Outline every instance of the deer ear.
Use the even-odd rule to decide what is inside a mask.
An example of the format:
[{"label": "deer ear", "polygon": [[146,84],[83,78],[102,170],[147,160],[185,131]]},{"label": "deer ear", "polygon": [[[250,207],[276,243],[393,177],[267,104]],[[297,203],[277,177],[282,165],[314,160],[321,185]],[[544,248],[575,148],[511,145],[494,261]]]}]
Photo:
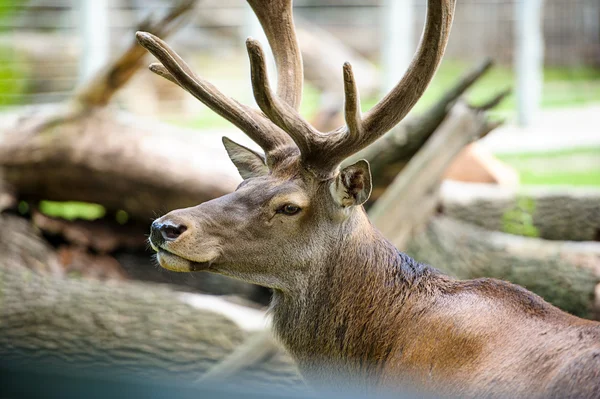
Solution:
[{"label": "deer ear", "polygon": [[357,205],[361,205],[367,201],[370,196],[372,188],[371,179],[371,175],[369,163],[365,160],[360,160],[354,164],[346,167],[342,170],[336,179],[332,184],[330,188],[335,200],[343,207],[347,207]]},{"label": "deer ear", "polygon": [[266,175],[270,172],[265,161],[264,156],[250,149],[238,144],[226,137],[222,137],[222,141],[227,152],[231,160],[238,170],[241,176],[244,180],[250,178]]}]

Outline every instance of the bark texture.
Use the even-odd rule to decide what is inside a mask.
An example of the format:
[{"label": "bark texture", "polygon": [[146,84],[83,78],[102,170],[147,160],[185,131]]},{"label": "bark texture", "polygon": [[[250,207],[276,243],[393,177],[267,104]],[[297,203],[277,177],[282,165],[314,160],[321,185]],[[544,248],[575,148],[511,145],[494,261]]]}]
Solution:
[{"label": "bark texture", "polygon": [[441,202],[444,214],[489,230],[536,237],[552,240],[579,241],[600,241],[600,191],[593,189],[579,189],[575,188],[558,190],[544,188],[520,190],[518,191],[498,186],[452,182],[446,182],[442,188]]},{"label": "bark texture", "polygon": [[22,218],[12,215],[1,214],[0,219],[0,252],[2,255],[0,258],[0,263],[10,262],[15,265],[29,269],[38,272],[58,276],[63,274],[59,261],[53,248],[41,236],[27,221]]},{"label": "bark texture", "polygon": [[191,131],[141,120],[103,108],[97,108],[69,120],[47,126],[47,118],[42,115],[32,115],[5,129],[0,136],[0,167],[6,182],[12,186],[21,199],[90,202],[103,205],[110,211],[125,210],[133,218],[145,222],[169,210],[194,205],[219,196],[234,189],[239,180],[215,137],[194,135]]}]

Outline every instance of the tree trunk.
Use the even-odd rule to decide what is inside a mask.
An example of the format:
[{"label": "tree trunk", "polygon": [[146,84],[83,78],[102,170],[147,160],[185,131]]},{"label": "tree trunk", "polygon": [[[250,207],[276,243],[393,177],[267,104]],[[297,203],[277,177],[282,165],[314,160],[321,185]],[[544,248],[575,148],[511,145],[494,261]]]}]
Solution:
[{"label": "tree trunk", "polygon": [[462,279],[489,277],[503,279],[522,286],[536,293],[563,310],[584,317],[593,317],[598,315],[595,287],[600,281],[600,243],[591,243],[557,242],[534,238],[520,237],[509,234],[488,231],[476,226],[444,217],[436,217],[431,219],[423,231],[414,235],[407,245],[407,253],[423,262],[430,264],[445,272]]}]

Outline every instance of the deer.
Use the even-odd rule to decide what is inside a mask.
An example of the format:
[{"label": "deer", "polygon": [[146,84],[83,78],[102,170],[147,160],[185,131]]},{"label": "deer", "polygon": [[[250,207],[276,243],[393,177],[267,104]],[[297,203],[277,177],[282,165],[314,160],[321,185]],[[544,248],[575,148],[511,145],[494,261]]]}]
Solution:
[{"label": "deer", "polygon": [[246,42],[253,95],[260,110],[237,102],[194,73],[181,57],[158,37],[138,31],[136,40],[161,62],[149,65],[151,70],[181,87],[249,136],[265,153],[260,153],[223,137],[224,147],[243,180],[234,192],[190,208],[174,210],[152,222],[149,241],[162,268],[177,272],[205,271],[224,275],[273,289],[271,310],[275,334],[297,363],[308,384],[326,384],[341,374],[369,390],[408,384],[462,396],[511,397],[600,397],[600,323],[568,315],[522,287],[494,279],[457,280],[400,252],[370,223],[363,206],[371,191],[371,176],[368,162],[363,160],[342,167],[343,161],[379,138],[402,120],[421,96],[434,75],[445,51],[455,10],[455,0],[428,0],[425,25],[420,44],[408,69],[396,86],[370,110],[362,114],[358,90],[350,63],[343,64],[345,125],[328,132],[318,131],[299,114],[303,82],[302,59],[295,33],[291,0],[247,0],[263,28],[275,59],[278,83],[275,92],[269,84],[264,51],[259,43],[250,37]]}]

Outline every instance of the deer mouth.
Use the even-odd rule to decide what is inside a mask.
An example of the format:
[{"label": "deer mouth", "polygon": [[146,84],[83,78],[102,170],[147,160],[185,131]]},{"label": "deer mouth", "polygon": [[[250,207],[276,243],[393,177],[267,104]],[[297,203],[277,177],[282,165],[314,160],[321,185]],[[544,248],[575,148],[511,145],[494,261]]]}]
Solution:
[{"label": "deer mouth", "polygon": [[195,262],[180,256],[161,247],[159,247],[156,256],[160,266],[168,270],[176,272],[207,271],[211,266],[211,262]]}]

